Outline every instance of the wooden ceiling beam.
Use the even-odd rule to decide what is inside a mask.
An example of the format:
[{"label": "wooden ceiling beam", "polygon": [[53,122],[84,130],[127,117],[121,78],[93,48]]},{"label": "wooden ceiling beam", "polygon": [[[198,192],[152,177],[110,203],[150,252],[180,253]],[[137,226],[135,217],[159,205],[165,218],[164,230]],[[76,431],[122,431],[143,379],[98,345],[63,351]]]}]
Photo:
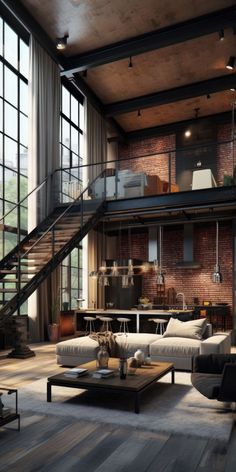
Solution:
[{"label": "wooden ceiling beam", "polygon": [[236,26],[236,7],[232,6],[227,8],[223,9],[182,22],[162,28],[157,30],[124,40],[81,54],[65,58],[64,63],[64,69],[60,74],[70,77],[74,74],[91,68],[96,67],[132,56],[184,42],[195,38],[213,33],[218,32],[222,29],[232,27],[234,30]]},{"label": "wooden ceiling beam", "polygon": [[236,88],[236,74],[231,74],[198,82],[171,89],[142,96],[122,101],[109,104],[103,106],[105,116],[109,117],[138,110],[175,102],[209,94],[233,88]]}]

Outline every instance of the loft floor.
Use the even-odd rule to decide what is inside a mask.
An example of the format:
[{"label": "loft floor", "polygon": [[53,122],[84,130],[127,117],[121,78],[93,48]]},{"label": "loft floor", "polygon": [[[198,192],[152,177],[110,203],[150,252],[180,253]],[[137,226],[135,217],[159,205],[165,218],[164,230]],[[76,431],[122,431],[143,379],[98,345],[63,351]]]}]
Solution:
[{"label": "loft floor", "polygon": [[[236,428],[234,427],[228,445],[220,441],[171,434],[155,433],[123,427],[102,425],[96,422],[79,421],[75,419],[58,417],[52,415],[36,414],[28,412],[21,415],[21,432],[9,428],[0,430],[1,444],[1,457],[0,470],[6,471],[11,470],[29,472],[37,470],[48,471],[70,471],[79,470],[89,472],[131,471],[144,472],[178,471],[209,472],[233,472],[236,467],[235,449],[236,445]],[[6,358],[7,351],[0,352],[1,374],[1,383],[7,386],[20,388],[31,382],[40,378],[58,373],[58,367],[55,361],[55,346],[49,342],[30,346],[36,352],[36,357],[23,360]]]}]

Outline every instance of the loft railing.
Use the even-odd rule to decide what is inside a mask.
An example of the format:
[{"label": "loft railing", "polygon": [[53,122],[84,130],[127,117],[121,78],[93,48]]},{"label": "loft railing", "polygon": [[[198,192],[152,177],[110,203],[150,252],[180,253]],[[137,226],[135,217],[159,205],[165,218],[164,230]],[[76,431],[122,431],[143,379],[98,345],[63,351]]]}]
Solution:
[{"label": "loft railing", "polygon": [[[105,177],[106,193],[105,198],[112,199],[130,198],[148,195],[155,195],[180,191],[187,191],[214,186],[236,185],[236,159],[235,140],[231,139],[214,142],[209,142],[197,145],[191,145],[174,148],[169,148],[164,152],[151,153],[111,160],[105,164],[101,162],[94,164],[70,168],[60,169],[60,202],[72,201],[80,190],[83,182],[87,182],[90,173],[99,174],[95,170],[101,168],[106,169]],[[104,185],[102,181],[98,179],[91,190],[90,197],[94,198],[101,197]]]}]

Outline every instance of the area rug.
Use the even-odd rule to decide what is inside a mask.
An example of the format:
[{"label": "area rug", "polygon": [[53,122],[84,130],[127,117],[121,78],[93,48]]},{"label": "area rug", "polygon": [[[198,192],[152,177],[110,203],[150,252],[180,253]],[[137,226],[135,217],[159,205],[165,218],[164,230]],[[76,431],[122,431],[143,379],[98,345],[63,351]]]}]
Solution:
[{"label": "area rug", "polygon": [[173,386],[170,382],[170,374],[164,377],[148,391],[141,396],[141,406],[139,415],[134,413],[134,401],[132,395],[109,393],[98,393],[69,388],[52,387],[52,403],[46,403],[46,378],[38,380],[19,390],[19,406],[20,412],[27,411],[71,417],[86,420],[132,427],[150,431],[173,433],[219,439],[227,442],[229,438],[233,424],[233,416],[231,411],[223,408],[223,404],[212,400],[208,400],[192,387],[190,381],[190,373],[176,373],[176,382]]}]

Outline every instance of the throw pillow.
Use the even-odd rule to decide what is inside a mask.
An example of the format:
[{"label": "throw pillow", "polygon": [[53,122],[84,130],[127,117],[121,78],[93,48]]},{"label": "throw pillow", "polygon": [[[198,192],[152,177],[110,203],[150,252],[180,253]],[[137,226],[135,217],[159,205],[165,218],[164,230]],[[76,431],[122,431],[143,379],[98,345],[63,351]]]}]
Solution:
[{"label": "throw pillow", "polygon": [[180,337],[196,339],[202,339],[203,334],[206,328],[207,320],[205,319],[199,319],[183,322],[177,319],[171,318],[170,319],[163,337]]}]

